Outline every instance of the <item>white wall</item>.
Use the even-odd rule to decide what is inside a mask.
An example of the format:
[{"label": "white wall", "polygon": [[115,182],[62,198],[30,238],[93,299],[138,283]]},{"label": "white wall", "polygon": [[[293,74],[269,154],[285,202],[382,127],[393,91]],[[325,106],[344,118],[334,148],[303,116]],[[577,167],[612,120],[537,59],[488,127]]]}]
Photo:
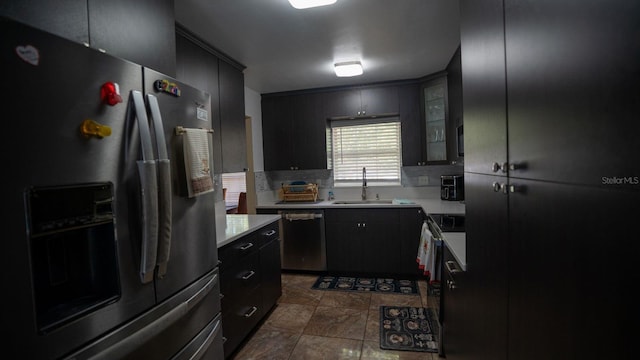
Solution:
[{"label": "white wall", "polygon": [[262,136],[262,125],[261,102],[261,96],[258,92],[246,87],[244,88],[245,100],[245,115],[251,117],[252,123],[252,139],[254,172],[264,171],[263,143]]}]

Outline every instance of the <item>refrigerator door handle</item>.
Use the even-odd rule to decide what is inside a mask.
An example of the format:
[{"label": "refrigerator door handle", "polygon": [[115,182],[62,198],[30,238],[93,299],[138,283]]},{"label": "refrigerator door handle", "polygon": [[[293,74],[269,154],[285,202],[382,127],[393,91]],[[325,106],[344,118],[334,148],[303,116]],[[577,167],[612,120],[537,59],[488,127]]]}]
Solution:
[{"label": "refrigerator door handle", "polygon": [[185,301],[188,309],[191,309],[203,299],[216,285],[218,281],[218,273],[216,273],[198,292]]},{"label": "refrigerator door handle", "polygon": [[91,357],[91,360],[108,360],[125,358],[129,354],[139,348],[140,344],[142,344],[153,338],[163,331],[188,314],[191,309],[196,305],[214,288],[218,278],[217,272],[198,292],[166,313],[135,333],[112,345],[96,355]]},{"label": "refrigerator door handle", "polygon": [[158,199],[159,205],[158,214],[159,218],[157,259],[158,271],[157,275],[160,279],[166,274],[168,261],[170,256],[172,223],[172,201],[171,178],[171,166],[167,153],[164,129],[157,97],[151,94],[147,94],[147,101],[150,109],[156,141],[158,156],[157,164],[158,168]]},{"label": "refrigerator door handle", "polygon": [[150,133],[143,97],[140,91],[133,90],[130,95],[133,100],[141,140],[143,160],[138,160],[137,162],[140,179],[140,186],[142,209],[141,224],[142,230],[140,276],[142,283],[150,283],[153,279],[153,273],[156,263],[158,235],[158,201],[157,190],[158,192],[156,161],[154,159]]}]

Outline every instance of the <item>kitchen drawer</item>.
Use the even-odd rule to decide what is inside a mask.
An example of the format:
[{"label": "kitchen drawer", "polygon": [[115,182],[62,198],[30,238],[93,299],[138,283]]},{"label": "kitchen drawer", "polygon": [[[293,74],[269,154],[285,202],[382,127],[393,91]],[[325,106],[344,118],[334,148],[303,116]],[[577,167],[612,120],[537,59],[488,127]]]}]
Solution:
[{"label": "kitchen drawer", "polygon": [[257,288],[236,299],[223,298],[222,311],[223,335],[225,339],[224,348],[225,358],[227,358],[240,344],[259,322],[263,313],[260,292],[260,288]]},{"label": "kitchen drawer", "polygon": [[277,221],[264,227],[257,231],[258,235],[261,239],[261,246],[269,243],[270,241],[279,239],[279,222]]},{"label": "kitchen drawer", "polygon": [[256,235],[258,233],[253,233],[236,240],[231,243],[224,246],[218,250],[218,256],[220,269],[222,271],[242,260],[243,258],[248,256],[257,252],[264,242],[264,237]]},{"label": "kitchen drawer", "polygon": [[261,281],[260,258],[259,253],[254,251],[249,255],[245,257],[240,261],[225,269],[221,273],[221,291],[227,301],[227,299],[239,300],[239,298],[245,297],[247,292],[252,291],[259,286]]},{"label": "kitchen drawer", "polygon": [[325,222],[352,222],[356,223],[361,222],[361,223],[372,222],[386,222],[398,219],[398,213],[397,209],[384,209],[363,208],[359,209],[329,209],[325,210]]}]

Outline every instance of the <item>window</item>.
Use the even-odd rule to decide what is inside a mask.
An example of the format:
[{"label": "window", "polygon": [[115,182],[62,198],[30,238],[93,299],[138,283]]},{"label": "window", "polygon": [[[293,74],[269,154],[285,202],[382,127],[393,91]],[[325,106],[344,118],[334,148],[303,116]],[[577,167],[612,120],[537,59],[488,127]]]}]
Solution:
[{"label": "window", "polygon": [[237,206],[240,192],[246,192],[246,172],[239,172],[237,173],[226,173],[222,174],[222,184],[223,188],[226,193],[225,198],[225,202],[226,206]]},{"label": "window", "polygon": [[333,120],[327,134],[328,167],[333,169],[334,185],[339,186],[358,185],[362,183],[362,167],[366,168],[366,172],[368,185],[399,185],[401,170],[401,126],[398,118],[384,118],[380,119],[352,120]]}]

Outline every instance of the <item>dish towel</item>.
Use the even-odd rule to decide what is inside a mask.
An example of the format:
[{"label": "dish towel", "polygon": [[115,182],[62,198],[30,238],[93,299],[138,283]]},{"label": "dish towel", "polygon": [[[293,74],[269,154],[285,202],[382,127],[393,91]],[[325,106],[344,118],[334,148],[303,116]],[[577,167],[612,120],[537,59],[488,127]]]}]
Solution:
[{"label": "dish towel", "polygon": [[188,197],[193,197],[214,191],[211,165],[212,159],[210,151],[210,136],[208,131],[204,129],[192,129],[185,128],[183,133],[184,139],[183,143],[184,151],[185,168],[187,179]]},{"label": "dish towel", "polygon": [[431,280],[435,280],[434,278],[436,273],[435,268],[435,242],[432,234],[428,226],[427,222],[424,222],[422,226],[421,235],[418,250],[416,261],[420,270],[423,270],[423,274],[426,276],[430,276]]}]

